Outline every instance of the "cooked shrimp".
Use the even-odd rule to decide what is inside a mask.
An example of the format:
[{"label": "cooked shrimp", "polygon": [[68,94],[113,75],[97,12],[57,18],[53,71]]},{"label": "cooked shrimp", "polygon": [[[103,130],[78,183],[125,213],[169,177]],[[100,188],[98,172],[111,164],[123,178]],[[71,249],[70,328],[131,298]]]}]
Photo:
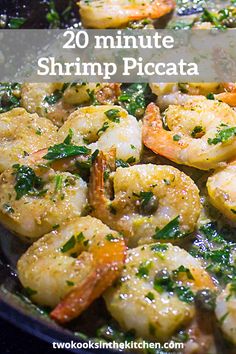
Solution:
[{"label": "cooked shrimp", "polygon": [[211,203],[225,215],[229,219],[236,222],[236,192],[235,188],[236,168],[236,161],[234,161],[225,168],[216,171],[212,176],[208,178],[207,185],[208,192],[210,199]]},{"label": "cooked shrimp", "polygon": [[169,105],[185,105],[186,103],[199,101],[200,100],[205,100],[205,96],[209,94],[215,94],[214,97],[217,98],[216,94],[220,94],[225,91],[225,84],[220,83],[211,83],[154,83],[149,85],[153,93],[157,95],[157,105],[162,111],[169,107]]},{"label": "cooked shrimp", "polygon": [[4,171],[0,178],[0,215],[1,223],[10,230],[22,237],[31,240],[37,239],[63,222],[76,216],[80,216],[87,204],[87,185],[81,178],[68,173],[59,173],[45,166],[38,167],[32,166],[16,165],[14,168]]},{"label": "cooked shrimp", "polygon": [[162,111],[166,110],[170,105],[179,105],[183,106],[186,104],[192,103],[196,102],[197,103],[202,100],[206,100],[206,97],[201,95],[192,95],[181,93],[180,91],[176,91],[168,94],[160,95],[158,96],[156,101],[157,105],[160,109]]},{"label": "cooked shrimp", "polygon": [[203,95],[205,96],[210,93],[218,93],[223,91],[223,85],[224,84],[212,82],[214,83],[154,83],[150,84],[150,87],[153,93],[157,95],[157,96],[170,94],[178,91],[189,95]]},{"label": "cooked shrimp", "polygon": [[21,104],[28,112],[33,113],[37,113],[41,116],[45,117],[51,120],[56,126],[61,126],[66,119],[73,110],[73,106],[67,103],[62,100],[62,93],[63,83],[26,83],[22,85]]},{"label": "cooked shrimp", "polygon": [[0,114],[0,172],[11,167],[13,164],[18,163],[20,159],[36,150],[38,150],[51,145],[57,141],[57,134],[56,127],[51,122],[44,118],[39,118],[37,114],[29,114],[22,108],[15,108],[8,112]]},{"label": "cooked shrimp", "polygon": [[80,13],[82,20],[83,25],[87,28],[99,28],[103,29],[108,28],[116,28],[125,27],[129,22],[134,21],[146,19],[146,18],[155,19],[159,18],[167,14],[173,10],[175,6],[175,0],[147,0],[144,2],[140,0],[134,0],[131,2],[127,0],[94,0],[90,2],[85,0],[81,0],[78,4],[80,8]]},{"label": "cooked shrimp", "polygon": [[198,260],[194,258],[184,250],[176,246],[169,244],[155,243],[151,245],[145,245],[128,251],[126,262],[122,275],[116,284],[105,292],[104,297],[107,307],[112,316],[116,319],[123,330],[129,330],[134,329],[137,337],[148,339],[166,341],[177,330],[181,327],[186,326],[193,318],[195,313],[194,302],[194,296],[197,291],[203,289],[214,289],[214,285],[210,277],[200,264]]},{"label": "cooked shrimp", "polygon": [[61,83],[26,83],[22,85],[21,102],[22,106],[32,113],[37,113],[41,116],[47,117],[49,119],[58,126],[60,126],[66,121],[68,117],[76,108],[79,105],[89,103],[92,99],[101,104],[114,103],[116,100],[120,93],[119,84],[98,84],[94,83],[84,84],[86,83],[78,84],[80,83],[70,85]]},{"label": "cooked shrimp", "polygon": [[70,129],[72,132],[72,143],[79,145],[85,145],[93,151],[97,149],[104,151],[109,151],[113,146],[116,150],[117,158],[126,161],[130,159],[136,162],[140,161],[140,157],[142,146],[141,129],[141,125],[137,122],[136,118],[130,115],[123,109],[120,106],[104,105],[102,106],[91,106],[80,108],[74,112],[60,129],[58,133],[59,140],[63,141],[69,133]]},{"label": "cooked shrimp", "polygon": [[179,164],[183,164],[205,170],[215,168],[235,156],[236,140],[236,112],[231,108],[227,104],[211,100],[198,100],[200,101],[186,103],[184,106],[178,105],[172,105],[164,113],[166,123],[169,130],[164,129],[159,109],[151,102],[147,108],[143,126],[143,143],[154,152],[163,156]]},{"label": "cooked shrimp", "polygon": [[137,165],[126,168],[118,168],[112,176],[114,193],[114,199],[110,200],[107,196],[104,179],[109,171],[109,165],[105,156],[101,153],[95,162],[91,174],[91,181],[89,189],[89,202],[93,209],[93,215],[114,229],[123,233],[126,237],[128,245],[133,247],[139,244],[149,243],[158,238],[158,230],[162,229],[175,219],[176,226],[180,233],[189,233],[193,231],[200,213],[200,201],[198,189],[194,183],[188,176],[171,166],[159,166],[150,164],[146,165]]},{"label": "cooked shrimp", "polygon": [[34,243],[20,259],[17,266],[20,280],[24,287],[32,289],[32,300],[39,304],[52,307],[56,307],[51,314],[52,318],[61,323],[65,323],[78,316],[83,311],[110,286],[119,275],[124,263],[126,250],[122,237],[116,232],[111,230],[99,220],[88,216],[87,217],[75,218],[64,224],[58,229],[46,235]]},{"label": "cooked shrimp", "polygon": [[235,284],[231,283],[233,284],[228,284],[226,288],[223,291],[217,298],[216,303],[216,310],[215,310],[217,318],[220,324],[222,330],[225,335],[232,343],[236,344],[236,299]]},{"label": "cooked shrimp", "polygon": [[221,101],[228,104],[229,105],[235,107],[236,105],[236,87],[235,83],[225,83],[224,85],[225,91],[214,96],[217,100]]}]

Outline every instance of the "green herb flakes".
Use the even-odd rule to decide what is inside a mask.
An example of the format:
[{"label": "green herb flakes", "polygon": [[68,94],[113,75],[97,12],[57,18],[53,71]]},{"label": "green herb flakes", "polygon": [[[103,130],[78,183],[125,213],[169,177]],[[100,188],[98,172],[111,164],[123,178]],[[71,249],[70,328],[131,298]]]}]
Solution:
[{"label": "green herb flakes", "polygon": [[120,123],[120,111],[117,109],[111,109],[107,111],[106,110],[105,114],[109,120],[116,123]]},{"label": "green herb flakes", "polygon": [[75,244],[76,244],[76,240],[74,235],[61,247],[60,251],[63,253],[66,253],[67,252],[73,248],[74,248]]},{"label": "green herb flakes", "polygon": [[153,235],[153,239],[158,240],[167,240],[176,239],[182,237],[182,233],[180,232],[179,223],[179,216],[178,216],[171,221],[165,226],[161,230],[157,229],[155,235]]},{"label": "green herb flakes", "polygon": [[16,183],[14,188],[16,192],[16,200],[22,199],[21,198],[25,195],[40,195],[40,189],[42,193],[43,191],[41,189],[43,186],[43,182],[41,178],[37,176],[36,175],[33,169],[27,166],[16,164],[18,165],[13,165],[14,172]]}]

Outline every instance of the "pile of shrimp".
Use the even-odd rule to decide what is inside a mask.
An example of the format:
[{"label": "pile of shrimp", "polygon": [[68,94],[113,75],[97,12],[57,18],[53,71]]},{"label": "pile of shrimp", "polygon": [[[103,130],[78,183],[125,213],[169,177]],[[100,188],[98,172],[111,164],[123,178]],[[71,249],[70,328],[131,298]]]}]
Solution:
[{"label": "pile of shrimp", "polygon": [[[139,120],[119,105],[114,97],[115,90],[121,91],[119,84],[96,86],[97,93],[107,89],[107,95],[102,104],[89,105],[83,86],[66,87],[52,114],[44,110],[45,98],[52,94],[52,84],[23,84],[21,108],[16,108],[0,115],[1,134],[0,139],[1,156],[0,161],[0,219],[2,224],[30,246],[18,261],[17,268],[20,281],[24,288],[31,289],[30,298],[35,304],[51,307],[50,318],[63,325],[78,317],[97,299],[103,297],[107,310],[123,331],[135,330],[136,337],[147,340],[168,341],[181,329],[185,328],[190,338],[185,344],[185,353],[203,353],[215,345],[214,336],[201,324],[206,321],[210,327],[217,319],[224,337],[230,342],[235,344],[236,323],[235,318],[235,308],[236,298],[233,280],[224,290],[205,268],[204,264],[189,253],[186,246],[191,240],[192,235],[208,220],[204,211],[202,190],[193,178],[198,169],[205,178],[205,193],[209,202],[231,224],[236,222],[236,198],[234,183],[236,172],[236,111],[222,96],[234,95],[233,84],[228,84],[232,91],[225,91],[226,84],[185,84],[185,94],[181,93],[179,84],[152,84],[150,88],[157,97],[156,101],[148,104],[143,118]],[[205,315],[196,305],[196,297],[210,295],[216,298],[214,309],[204,321]],[[68,111],[58,111],[60,105],[64,106],[67,100],[71,105]],[[205,98],[209,92],[214,92],[214,100]],[[71,103],[84,102],[78,107]],[[55,84],[56,90],[61,89],[60,84]]]}]

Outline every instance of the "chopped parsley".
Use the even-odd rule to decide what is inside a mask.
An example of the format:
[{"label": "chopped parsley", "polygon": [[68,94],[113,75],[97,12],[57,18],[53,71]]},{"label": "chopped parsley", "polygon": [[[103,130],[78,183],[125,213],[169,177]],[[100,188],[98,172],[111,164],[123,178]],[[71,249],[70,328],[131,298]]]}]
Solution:
[{"label": "chopped parsley", "polygon": [[194,138],[199,138],[203,136],[204,132],[203,127],[201,126],[195,126],[192,132],[191,131],[191,136]]},{"label": "chopped parsley", "polygon": [[174,289],[174,291],[180,300],[187,303],[192,303],[194,300],[194,294],[190,289],[189,287],[181,286],[176,286]]},{"label": "chopped parsley", "polygon": [[118,240],[117,236],[115,236],[112,234],[107,234],[105,237],[107,238],[105,239],[111,242],[117,241]]},{"label": "chopped parsley", "polygon": [[97,132],[98,137],[100,135],[104,132],[109,128],[109,123],[108,122],[104,122],[102,127],[97,131]]},{"label": "chopped parsley", "polygon": [[3,113],[13,109],[20,106],[20,88],[21,88],[20,84],[16,83],[0,83],[0,113]]},{"label": "chopped parsley", "polygon": [[75,285],[74,282],[67,280],[66,281],[67,285],[70,286],[74,286]]},{"label": "chopped parsley", "polygon": [[14,17],[10,18],[10,19],[8,23],[8,27],[11,29],[17,29],[21,28],[26,21],[26,18],[20,17]]},{"label": "chopped parsley", "polygon": [[107,111],[106,110],[105,114],[109,120],[116,123],[120,123],[120,110],[118,109],[111,109]]},{"label": "chopped parsley", "polygon": [[44,100],[47,104],[52,105],[56,104],[61,98],[62,98],[63,94],[61,90],[56,90],[50,95],[45,97]]},{"label": "chopped parsley", "polygon": [[213,93],[210,93],[205,97],[210,100],[214,100],[215,98]]},{"label": "chopped parsley", "polygon": [[121,159],[117,159],[116,162],[116,168],[120,167],[125,168],[125,167],[129,167],[129,164],[123,160]]},{"label": "chopped parsley", "polygon": [[93,90],[87,89],[86,91],[90,99],[92,105],[99,105],[99,103],[95,94],[95,91]]},{"label": "chopped parsley", "polygon": [[49,11],[46,16],[46,18],[49,23],[51,29],[54,29],[59,27],[60,25],[60,18],[59,14],[56,9],[56,7],[54,1],[55,0],[50,0],[49,3]]},{"label": "chopped parsley", "polygon": [[39,128],[38,128],[35,133],[37,133],[35,134],[41,136],[42,134],[42,130]]},{"label": "chopped parsley", "polygon": [[164,252],[168,250],[168,245],[166,244],[155,244],[150,247],[153,252],[159,252],[157,253],[161,252]]},{"label": "chopped parsley", "polygon": [[208,223],[200,228],[199,231],[200,232],[197,236],[189,252],[195,257],[200,258],[205,262],[205,266],[208,271],[223,285],[230,282],[234,279],[236,272],[236,265],[234,261],[234,253],[236,250],[236,244],[228,239],[230,238],[234,239],[234,235],[235,231],[228,228],[224,229],[220,232],[218,231],[215,223]]},{"label": "chopped parsley", "polygon": [[16,192],[16,200],[22,199],[21,198],[25,195],[34,195],[38,196],[43,194],[40,193],[46,193],[46,191],[42,191],[43,183],[42,179],[36,175],[33,169],[27,166],[17,164],[13,166],[16,183],[14,188]]},{"label": "chopped parsley", "polygon": [[109,178],[110,174],[109,170],[105,170],[104,173],[104,182],[106,182]]},{"label": "chopped parsley", "polygon": [[121,106],[125,108],[128,112],[128,113],[133,115],[137,117],[137,118],[141,118],[143,115],[146,107],[151,100],[152,93],[151,92],[149,85],[146,83],[134,83],[136,84],[122,85],[122,92],[118,99]]},{"label": "chopped parsley", "polygon": [[74,234],[60,249],[61,252],[64,253],[68,252],[70,250],[75,247],[76,241]]},{"label": "chopped parsley", "polygon": [[194,300],[194,294],[189,287],[184,286],[180,285],[176,281],[174,272],[172,272],[172,276],[165,268],[157,273],[154,279],[154,283],[153,286],[156,291],[160,293],[166,292],[176,294],[179,299],[180,300],[187,303],[192,303]]},{"label": "chopped parsley", "polygon": [[129,164],[134,163],[135,163],[136,159],[132,156],[128,158],[126,162]]},{"label": "chopped parsley", "polygon": [[138,273],[137,271],[136,276],[140,278],[144,278],[148,276],[149,275],[149,271],[152,265],[153,264],[149,261],[145,261],[147,262],[142,262],[139,267],[138,269]]},{"label": "chopped parsley", "polygon": [[83,233],[81,232],[77,235],[76,239],[78,243],[83,242],[85,239],[85,237]]},{"label": "chopped parsley", "polygon": [[49,95],[44,98],[44,102],[48,104],[49,105],[53,105],[57,103],[62,97],[66,89],[68,88],[69,84],[65,83],[62,88],[62,89],[58,90],[60,89],[55,90],[52,94]]},{"label": "chopped parsley", "polygon": [[73,131],[70,127],[68,134],[65,139],[63,143],[67,145],[70,145],[72,141],[73,135]]},{"label": "chopped parsley", "polygon": [[91,153],[91,150],[89,149],[85,146],[78,146],[71,144],[72,136],[72,132],[71,128],[68,135],[65,139],[63,143],[54,145],[54,146],[49,147],[47,154],[46,155],[42,157],[47,160],[53,161],[65,158],[70,157],[81,155],[87,155]]},{"label": "chopped parsley", "polygon": [[173,275],[177,277],[179,277],[177,276],[181,273],[185,273],[188,279],[193,280],[194,280],[194,278],[189,268],[187,268],[182,265],[180,267],[173,271]]},{"label": "chopped parsley", "polygon": [[181,92],[184,93],[188,93],[188,91],[187,84],[185,83],[178,83],[178,87]]},{"label": "chopped parsley", "polygon": [[229,127],[220,131],[216,134],[215,138],[209,138],[208,140],[208,144],[211,145],[215,145],[219,143],[223,143],[228,141],[229,139],[233,138],[236,134],[236,127]]},{"label": "chopped parsley", "polygon": [[140,198],[141,205],[145,206],[149,203],[151,199],[154,195],[151,191],[147,192],[140,192],[139,198]]},{"label": "chopped parsley", "polygon": [[55,192],[57,192],[62,189],[63,180],[63,176],[60,175],[56,175],[55,178]]},{"label": "chopped parsley", "polygon": [[170,293],[173,289],[173,282],[168,271],[165,269],[163,269],[157,273],[154,279],[153,287],[158,293],[162,293],[166,291]]},{"label": "chopped parsley", "polygon": [[179,216],[178,216],[172,220],[160,230],[157,227],[155,234],[153,235],[153,239],[158,240],[165,240],[174,239],[182,237],[182,233],[180,232],[179,223]]},{"label": "chopped parsley", "polygon": [[30,297],[37,294],[37,291],[29,287],[27,287],[23,289],[23,293],[24,292],[26,296]]},{"label": "chopped parsley", "polygon": [[158,206],[158,202],[156,196],[150,191],[146,192],[140,192],[140,194],[135,194],[134,192],[134,196],[138,197],[140,205],[139,204],[140,213],[144,215],[148,215],[152,214],[156,211]]}]

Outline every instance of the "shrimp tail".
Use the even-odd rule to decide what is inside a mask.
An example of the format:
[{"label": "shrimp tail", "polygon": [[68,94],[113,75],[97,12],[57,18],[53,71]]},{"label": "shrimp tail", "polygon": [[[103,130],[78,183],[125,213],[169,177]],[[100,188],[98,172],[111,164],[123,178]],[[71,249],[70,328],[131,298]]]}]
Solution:
[{"label": "shrimp tail", "polygon": [[105,223],[110,213],[108,209],[109,200],[106,194],[105,181],[104,176],[106,171],[111,171],[115,170],[115,162],[116,150],[112,149],[109,153],[105,154],[105,153],[101,151],[95,161],[91,170],[90,180],[89,187],[89,203],[93,210],[93,215],[95,210],[99,210],[99,218]]},{"label": "shrimp tail", "polygon": [[100,152],[97,158],[94,163],[91,171],[89,187],[89,204],[92,209],[92,216],[98,218],[110,227],[126,236],[129,236],[133,234],[132,225],[125,222],[120,218],[120,215],[118,211],[112,212],[112,203],[111,199],[113,195],[113,186],[111,181],[106,182],[104,177],[106,171],[110,172],[115,171],[116,167],[115,158],[116,154],[116,150],[112,149],[109,153]]},{"label": "shrimp tail", "polygon": [[235,90],[231,92],[224,92],[213,96],[216,98],[216,99],[225,103],[232,107],[235,107],[236,105],[236,92],[234,92]]},{"label": "shrimp tail", "polygon": [[[111,241],[105,241],[104,247],[94,247],[92,251],[96,270],[91,272],[84,282],[83,282],[70,291],[51,313],[50,317],[60,324],[66,323],[79,316],[83,311],[87,309],[92,302],[102,295],[103,292],[119,277],[124,265],[126,254],[126,247],[122,238],[117,240]],[[112,247],[112,252],[110,251]]]},{"label": "shrimp tail", "polygon": [[153,103],[150,103],[147,107],[144,118],[142,134],[143,144],[157,154],[161,155],[175,162],[179,162],[180,156],[179,156],[183,147],[181,146],[181,142],[174,141],[173,136],[173,132],[165,130],[163,127],[159,108]]}]

